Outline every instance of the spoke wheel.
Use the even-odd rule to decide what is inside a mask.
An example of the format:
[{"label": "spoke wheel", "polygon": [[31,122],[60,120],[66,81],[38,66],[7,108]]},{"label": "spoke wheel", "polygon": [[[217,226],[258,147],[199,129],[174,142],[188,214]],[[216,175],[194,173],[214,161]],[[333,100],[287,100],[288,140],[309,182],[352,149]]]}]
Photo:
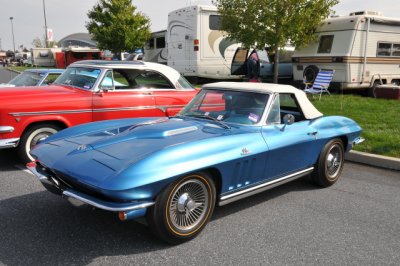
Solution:
[{"label": "spoke wheel", "polygon": [[198,180],[189,180],[180,185],[173,194],[169,203],[167,214],[172,226],[182,232],[189,232],[195,228],[204,218],[207,213],[209,204],[209,193],[206,187],[206,185]]},{"label": "spoke wheel", "polygon": [[207,173],[200,172],[191,174],[181,178],[175,182],[171,184],[164,190],[160,194],[156,200],[156,204],[149,208],[147,214],[147,220],[150,227],[153,232],[162,239],[172,244],[178,244],[191,239],[198,235],[204,228],[208,222],[212,214],[215,204],[215,186],[213,180]]}]

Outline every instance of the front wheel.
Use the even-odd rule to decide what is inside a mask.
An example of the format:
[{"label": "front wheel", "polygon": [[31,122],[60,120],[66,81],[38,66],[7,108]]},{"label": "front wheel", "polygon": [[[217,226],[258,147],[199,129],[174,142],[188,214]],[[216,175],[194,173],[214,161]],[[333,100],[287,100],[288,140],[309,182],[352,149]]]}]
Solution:
[{"label": "front wheel", "polygon": [[207,173],[200,172],[188,175],[180,179],[176,182],[170,185],[157,197],[156,204],[149,209],[147,215],[147,221],[152,231],[163,240],[172,244],[178,244],[189,240],[198,235],[208,222],[213,212],[215,204],[215,186],[213,181]]},{"label": "front wheel", "polygon": [[343,168],[344,160],[344,153],[343,142],[339,139],[333,139],[327,143],[324,147],[321,152],[315,169],[312,175],[313,180],[316,185],[323,187],[327,187],[333,185],[339,178],[341,174]]},{"label": "front wheel", "polygon": [[39,142],[56,133],[61,129],[59,126],[50,124],[39,124],[33,126],[29,128],[22,134],[19,145],[18,144],[17,151],[21,161],[25,163],[35,160],[29,153],[32,148]]}]

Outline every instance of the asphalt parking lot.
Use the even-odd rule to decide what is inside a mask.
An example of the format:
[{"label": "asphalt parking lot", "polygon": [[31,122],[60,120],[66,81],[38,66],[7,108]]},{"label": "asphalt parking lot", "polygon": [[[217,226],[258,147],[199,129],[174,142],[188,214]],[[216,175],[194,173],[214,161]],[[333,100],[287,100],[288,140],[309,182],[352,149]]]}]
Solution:
[{"label": "asphalt parking lot", "polygon": [[137,222],[120,222],[114,214],[83,206],[77,209],[63,199],[48,193],[32,175],[24,171],[11,150],[0,150],[0,223],[2,231],[0,241],[0,265],[81,265],[85,264],[108,265],[218,265],[259,265],[263,264],[286,265],[398,265],[400,261],[400,192],[400,173],[356,164],[346,163],[341,180],[331,188],[317,189],[305,178],[231,204],[216,208],[212,219],[201,235],[192,241],[176,246],[169,246],[153,236],[145,225]]}]

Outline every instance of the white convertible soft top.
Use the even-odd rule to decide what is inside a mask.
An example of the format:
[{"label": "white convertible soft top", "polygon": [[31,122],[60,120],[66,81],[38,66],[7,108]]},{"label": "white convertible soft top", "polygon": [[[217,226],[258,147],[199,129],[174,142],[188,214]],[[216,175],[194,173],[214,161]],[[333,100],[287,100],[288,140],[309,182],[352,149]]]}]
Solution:
[{"label": "white convertible soft top", "polygon": [[219,82],[207,84],[202,87],[204,89],[222,89],[240,91],[252,91],[260,93],[267,93],[271,94],[282,93],[287,93],[294,94],[306,119],[314,119],[323,116],[323,114],[317,110],[307,97],[304,91],[301,90],[289,85],[284,85],[269,83],[242,82],[241,82]]}]

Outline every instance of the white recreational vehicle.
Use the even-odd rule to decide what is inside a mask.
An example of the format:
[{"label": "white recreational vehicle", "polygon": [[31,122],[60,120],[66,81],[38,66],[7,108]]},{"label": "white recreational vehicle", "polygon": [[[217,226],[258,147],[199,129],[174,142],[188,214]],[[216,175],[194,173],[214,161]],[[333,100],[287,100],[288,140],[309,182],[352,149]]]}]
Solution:
[{"label": "white recreational vehicle", "polygon": [[[249,49],[241,48],[241,44],[226,37],[226,33],[220,30],[220,17],[218,10],[215,6],[197,5],[183,8],[173,11],[168,14],[168,30],[153,32],[149,40],[144,48],[144,61],[166,64],[178,71],[187,78],[226,79],[241,79],[246,73],[246,61],[249,54]],[[266,50],[257,51],[261,60],[260,65],[260,76],[264,79],[271,79],[273,74],[273,64],[269,59]],[[289,61],[284,61],[280,64],[279,77],[288,79],[292,79],[292,67],[289,56]],[[235,60],[233,60],[235,54],[237,55]]]},{"label": "white recreational vehicle", "polygon": [[166,34],[166,38],[168,50],[168,66],[173,67],[182,74],[187,77],[198,77],[219,79],[232,78],[239,78],[231,76],[231,66],[232,58],[236,50],[240,44],[227,38],[224,32],[220,30],[220,16],[216,7],[214,6],[197,5],[183,8],[173,11],[168,14],[168,28]]},{"label": "white recreational vehicle", "polygon": [[313,81],[319,69],[331,69],[335,71],[331,88],[340,89],[369,89],[371,92],[378,84],[394,84],[399,85],[400,81],[400,19],[396,19],[384,17],[378,12],[367,11],[351,13],[349,16],[333,17],[326,20],[318,27],[317,32],[318,38],[316,42],[312,43],[305,47],[297,50],[292,56],[294,81],[296,83],[302,83],[305,78],[308,82]]}]

